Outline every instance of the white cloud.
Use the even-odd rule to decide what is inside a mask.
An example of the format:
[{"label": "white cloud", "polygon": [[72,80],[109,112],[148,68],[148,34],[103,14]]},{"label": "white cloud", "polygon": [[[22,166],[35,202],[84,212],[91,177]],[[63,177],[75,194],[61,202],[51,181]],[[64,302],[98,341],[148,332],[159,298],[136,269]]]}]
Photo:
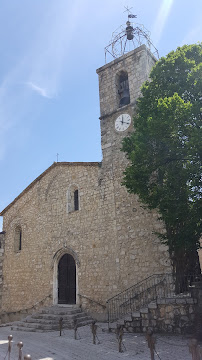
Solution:
[{"label": "white cloud", "polygon": [[38,86],[35,84],[31,82],[27,82],[26,85],[28,85],[32,90],[36,92],[43,97],[50,98],[51,98],[48,94],[46,89],[43,88]]},{"label": "white cloud", "polygon": [[[0,85],[0,133],[1,137],[0,156],[0,160],[4,156],[9,130],[30,112],[30,107],[32,103],[33,91],[28,91],[28,87],[41,96],[47,98],[54,98],[59,92],[68,55],[73,38],[73,34],[81,16],[83,5],[80,0],[71,3],[64,0],[58,2],[53,1],[47,2],[48,6],[42,12],[38,14],[40,18],[38,23],[41,24],[38,28],[32,27],[34,30],[31,34],[29,41],[25,41],[26,45],[19,57],[15,55],[18,60],[13,68],[6,73]],[[13,46],[8,44],[8,48]],[[36,21],[33,17],[32,21]]]},{"label": "white cloud", "polygon": [[155,44],[156,47],[161,38],[163,31],[165,25],[170,12],[173,4],[174,2],[174,0],[163,0],[162,3],[161,7],[160,7],[151,33],[152,33],[152,38]]}]

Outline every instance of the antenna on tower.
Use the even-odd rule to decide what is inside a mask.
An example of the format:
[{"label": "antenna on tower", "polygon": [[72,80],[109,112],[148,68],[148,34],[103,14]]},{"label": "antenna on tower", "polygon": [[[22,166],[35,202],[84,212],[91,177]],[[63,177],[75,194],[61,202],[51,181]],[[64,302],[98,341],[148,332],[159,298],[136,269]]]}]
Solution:
[{"label": "antenna on tower", "polygon": [[105,48],[105,64],[107,61],[107,54],[113,59],[117,58],[127,53],[144,44],[146,45],[155,57],[159,58],[158,50],[156,48],[153,44],[150,38],[150,33],[142,24],[132,23],[131,20],[137,18],[137,15],[132,14],[131,11],[132,8],[126,7],[124,13],[127,12],[128,14],[128,19],[125,25],[121,25],[114,33],[113,31],[111,42]]}]

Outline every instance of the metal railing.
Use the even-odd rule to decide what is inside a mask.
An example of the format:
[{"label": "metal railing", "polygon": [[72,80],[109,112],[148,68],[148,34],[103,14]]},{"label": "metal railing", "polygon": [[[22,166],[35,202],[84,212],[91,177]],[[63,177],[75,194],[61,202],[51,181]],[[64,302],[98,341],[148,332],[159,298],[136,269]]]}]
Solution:
[{"label": "metal railing", "polygon": [[106,305],[104,305],[101,303],[91,298],[86,296],[87,295],[78,294],[79,297],[86,299],[91,303],[93,303],[103,308],[104,310],[106,307]]},{"label": "metal railing", "polygon": [[[202,278],[200,275],[196,276],[192,275],[183,276],[180,280],[176,278],[176,276],[170,273],[166,274],[154,274],[125,290],[113,297],[107,300],[108,317],[108,321],[111,322],[124,317],[126,314],[131,314],[155,300],[165,298],[172,298],[180,295],[178,293],[189,296],[193,296],[194,292],[192,291],[194,287],[194,282],[202,280]],[[176,280],[178,283],[178,290],[176,295],[177,286],[176,285]]]}]

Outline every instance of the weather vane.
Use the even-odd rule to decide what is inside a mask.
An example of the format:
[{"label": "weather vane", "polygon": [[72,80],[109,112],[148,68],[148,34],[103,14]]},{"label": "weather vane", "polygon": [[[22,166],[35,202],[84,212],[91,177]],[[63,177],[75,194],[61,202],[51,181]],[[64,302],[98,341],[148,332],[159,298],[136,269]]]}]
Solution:
[{"label": "weather vane", "polygon": [[129,8],[128,6],[124,6],[124,8],[127,10],[123,11],[125,12],[123,13],[128,12],[128,19],[131,18],[137,18],[137,15],[133,15],[130,10],[134,7]]}]

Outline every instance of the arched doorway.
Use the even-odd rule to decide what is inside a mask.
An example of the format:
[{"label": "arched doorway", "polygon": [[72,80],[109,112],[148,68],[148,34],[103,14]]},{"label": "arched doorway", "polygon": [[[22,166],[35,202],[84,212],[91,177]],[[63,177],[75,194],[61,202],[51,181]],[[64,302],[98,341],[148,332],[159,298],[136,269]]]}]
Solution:
[{"label": "arched doorway", "polygon": [[61,258],[58,264],[58,304],[75,304],[76,302],[76,266],[75,261],[72,255],[68,254],[64,254]]}]

